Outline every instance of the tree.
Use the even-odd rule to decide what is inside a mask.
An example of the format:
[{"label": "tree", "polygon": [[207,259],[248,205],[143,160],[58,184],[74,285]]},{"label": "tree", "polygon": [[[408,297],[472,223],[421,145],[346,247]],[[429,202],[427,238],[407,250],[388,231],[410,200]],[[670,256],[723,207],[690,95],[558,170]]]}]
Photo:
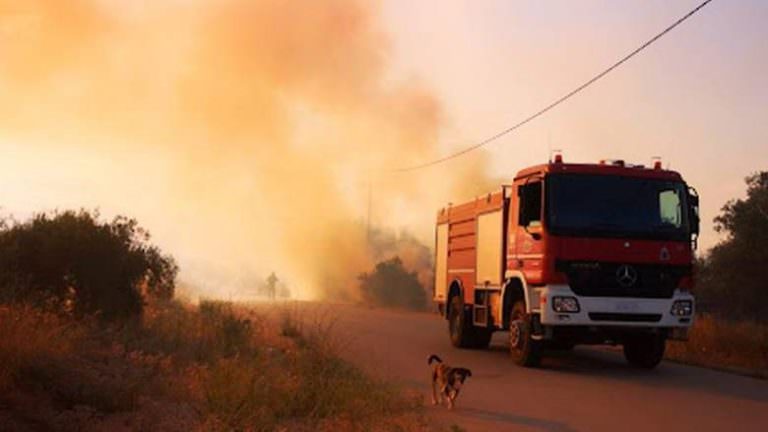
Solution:
[{"label": "tree", "polygon": [[701,261],[697,292],[703,307],[711,311],[725,314],[731,317],[768,321],[768,172],[759,172],[746,178],[747,195],[745,199],[730,200],[722,207],[721,214],[714,219],[716,231],[728,234],[726,239],[714,247]]},{"label": "tree", "polygon": [[51,304],[62,308],[66,307],[79,316],[97,313],[108,319],[121,318],[139,314],[143,307],[142,289],[148,297],[172,298],[178,267],[171,257],[163,255],[157,247],[148,244],[149,234],[139,226],[136,220],[121,216],[116,217],[111,223],[98,222],[99,214],[82,210],[48,214],[37,214],[25,223],[6,224],[0,228],[0,290],[6,300],[20,300]]},{"label": "tree", "polygon": [[419,282],[416,272],[408,272],[404,267],[400,258],[396,256],[391,259],[379,262],[372,274],[364,273],[358,277],[361,292],[365,300],[373,304],[390,307],[403,307],[411,309],[423,309],[426,304],[426,297],[425,290]]}]

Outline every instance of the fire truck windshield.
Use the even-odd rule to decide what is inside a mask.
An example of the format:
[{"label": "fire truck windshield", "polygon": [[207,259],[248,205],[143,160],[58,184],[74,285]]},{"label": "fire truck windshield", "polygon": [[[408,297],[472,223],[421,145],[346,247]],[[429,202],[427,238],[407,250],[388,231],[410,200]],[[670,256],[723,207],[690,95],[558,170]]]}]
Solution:
[{"label": "fire truck windshield", "polygon": [[643,178],[584,174],[554,174],[549,176],[546,182],[546,208],[548,229],[552,234],[568,236],[624,237],[686,241],[689,237],[686,205],[687,187],[681,182]]}]

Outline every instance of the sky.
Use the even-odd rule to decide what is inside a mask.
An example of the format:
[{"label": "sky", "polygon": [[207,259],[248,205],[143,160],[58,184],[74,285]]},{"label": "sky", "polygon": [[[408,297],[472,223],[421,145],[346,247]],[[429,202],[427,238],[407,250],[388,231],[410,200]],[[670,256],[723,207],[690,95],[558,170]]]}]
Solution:
[{"label": "sky", "polygon": [[[567,162],[594,162],[606,158],[649,165],[652,156],[660,156],[665,164],[678,171],[701,195],[703,225],[700,246],[706,250],[722,238],[712,231],[712,220],[727,200],[745,195],[744,176],[768,168],[768,123],[764,122],[768,101],[768,85],[764,84],[768,70],[768,2],[740,0],[715,1],[662,39],[593,86],[542,117],[484,148],[491,156],[494,175],[511,178],[518,169],[548,160],[550,149],[561,149]],[[432,2],[384,1],[383,14],[393,40],[396,73],[426,82],[441,98],[451,120],[440,133],[446,153],[483,139],[528,116],[598,73],[691,10],[699,1],[444,1],[437,9]],[[460,159],[434,169],[449,173],[452,166],[463,163]]]},{"label": "sky", "polygon": [[327,0],[309,3],[272,0],[190,0],[121,2],[116,0],[28,1],[0,0],[0,212],[22,219],[39,210],[97,207],[106,218],[120,213],[135,217],[153,234],[153,240],[180,261],[183,279],[214,295],[229,295],[274,270],[310,298],[321,284],[352,284],[358,272],[368,270],[382,252],[369,250],[365,222],[396,231],[405,230],[430,245],[436,209],[487,192],[525,166],[547,161],[551,149],[561,149],[566,161],[587,162],[608,158],[647,164],[656,155],[700,191],[702,206],[702,252],[720,240],[710,222],[727,200],[745,195],[744,177],[766,167],[768,127],[766,123],[768,55],[768,2],[716,0],[654,45],[582,93],[515,132],[470,155],[423,171],[391,175],[389,168],[419,163],[458,150],[521,120],[593,76],[696,6],[696,1],[404,1]]}]

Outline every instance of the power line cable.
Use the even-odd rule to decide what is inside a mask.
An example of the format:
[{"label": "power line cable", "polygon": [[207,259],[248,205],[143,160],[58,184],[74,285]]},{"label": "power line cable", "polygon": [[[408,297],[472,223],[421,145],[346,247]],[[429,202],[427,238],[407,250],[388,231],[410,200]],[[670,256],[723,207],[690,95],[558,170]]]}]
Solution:
[{"label": "power line cable", "polygon": [[514,125],[507,128],[475,144],[453,153],[431,161],[411,166],[394,169],[393,172],[407,172],[421,169],[436,165],[461,156],[480,148],[508,134],[549,111],[580,92],[606,75],[652,44],[699,11],[713,0],[706,0],[695,8],[680,18],[661,32],[656,35],[606,69],[574,89],[538,111]]}]

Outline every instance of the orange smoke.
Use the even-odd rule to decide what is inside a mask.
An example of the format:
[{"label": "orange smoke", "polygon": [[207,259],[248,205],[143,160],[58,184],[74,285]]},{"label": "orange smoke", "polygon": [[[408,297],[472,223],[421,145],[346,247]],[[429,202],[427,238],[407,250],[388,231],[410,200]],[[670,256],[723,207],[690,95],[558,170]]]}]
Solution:
[{"label": "orange smoke", "polygon": [[[214,294],[232,293],[229,288],[218,288],[245,273],[266,274],[273,270],[294,285],[292,290],[310,298],[329,285],[347,287],[379,257],[367,247],[368,238],[364,222],[370,181],[373,223],[393,227],[407,227],[424,241],[431,241],[431,225],[436,209],[450,200],[484,192],[474,181],[485,181],[485,158],[473,157],[459,164],[414,175],[390,174],[389,168],[434,157],[444,116],[439,101],[427,87],[415,82],[396,83],[388,74],[388,41],[377,20],[377,6],[362,0],[295,2],[279,0],[200,0],[169,2],[122,2],[114,0],[80,0],[63,3],[57,0],[0,0],[0,32],[13,43],[0,46],[0,90],[0,138],[67,158],[68,166],[42,175],[85,178],[109,186],[96,196],[102,209],[126,208],[154,232],[167,251],[180,258],[183,278],[198,280]],[[129,166],[127,173],[83,164],[86,155],[108,164]],[[50,197],[51,207],[59,205],[56,197]]]}]

